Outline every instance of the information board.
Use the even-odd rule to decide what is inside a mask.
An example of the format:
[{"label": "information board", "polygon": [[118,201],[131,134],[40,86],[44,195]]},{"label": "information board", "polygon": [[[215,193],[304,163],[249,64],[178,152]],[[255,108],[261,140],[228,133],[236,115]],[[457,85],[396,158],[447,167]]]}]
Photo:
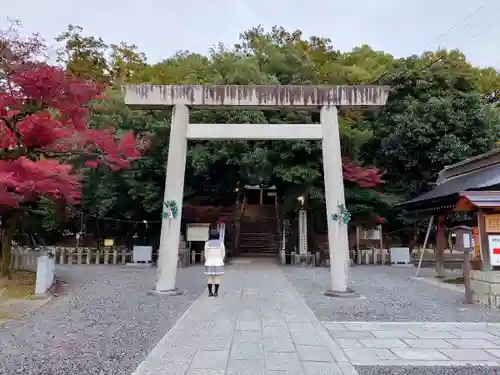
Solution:
[{"label": "information board", "polygon": [[500,235],[496,234],[494,235],[488,235],[488,240],[490,257],[492,266],[500,266]]},{"label": "information board", "polygon": [[489,215],[484,215],[485,221],[485,231],[488,233],[500,233],[500,214],[493,214]]}]

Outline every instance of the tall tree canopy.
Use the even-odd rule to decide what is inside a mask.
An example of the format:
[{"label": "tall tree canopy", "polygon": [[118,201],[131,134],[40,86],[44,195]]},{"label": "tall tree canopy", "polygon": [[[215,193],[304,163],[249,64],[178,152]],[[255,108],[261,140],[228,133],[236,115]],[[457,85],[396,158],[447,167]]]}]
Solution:
[{"label": "tall tree canopy", "polygon": [[[102,167],[84,171],[83,211],[96,218],[83,218],[88,231],[107,230],[129,237],[142,225],[140,221],[156,222],[160,218],[170,121],[169,113],[132,111],[124,106],[119,93],[119,85],[123,83],[182,84],[350,84],[378,83],[391,85],[393,89],[387,106],[374,115],[366,115],[357,111],[345,111],[341,114],[340,129],[347,203],[355,221],[374,223],[376,217],[389,215],[392,203],[428,190],[438,171],[448,164],[479,153],[491,148],[498,136],[498,108],[483,99],[500,89],[500,75],[496,69],[473,67],[461,52],[441,50],[399,59],[365,45],[355,47],[349,52],[338,51],[330,39],[319,37],[305,38],[299,30],[290,32],[278,26],[268,31],[258,27],[242,32],[239,43],[231,47],[219,45],[206,55],[181,51],[156,63],[148,63],[139,47],[124,43],[112,44],[92,36],[86,36],[79,26],[72,26],[57,39],[62,43],[59,64],[71,75],[108,84],[113,98],[104,111],[90,114],[91,128],[110,122],[120,129],[148,133],[151,144],[144,157],[132,164],[131,168],[119,173],[112,173]],[[232,194],[239,183],[265,183],[277,185],[284,194],[287,202],[294,203],[298,195],[305,195],[314,211],[324,211],[321,148],[319,142],[305,141],[273,142],[256,141],[246,142],[197,141],[190,143],[186,175],[185,194],[187,204],[196,197],[210,197],[210,204],[220,204],[226,199],[234,199]],[[191,113],[192,121],[202,123],[313,123],[319,121],[318,114],[300,111],[286,112],[267,111],[201,110]],[[49,229],[59,228],[57,222],[46,220],[42,223]],[[121,221],[99,221],[103,216]],[[52,217],[47,207],[45,217]]]}]

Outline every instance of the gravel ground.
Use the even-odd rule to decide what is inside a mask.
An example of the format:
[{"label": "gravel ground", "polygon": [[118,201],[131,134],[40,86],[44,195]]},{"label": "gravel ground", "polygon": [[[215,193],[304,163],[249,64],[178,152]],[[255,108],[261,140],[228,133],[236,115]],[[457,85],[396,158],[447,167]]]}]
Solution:
[{"label": "gravel ground", "polygon": [[[500,322],[500,310],[488,308],[477,305],[467,305],[463,303],[463,294],[447,289],[412,279],[415,275],[415,269],[405,267],[371,266],[362,265],[351,268],[351,277],[353,289],[362,295],[362,299],[342,299],[325,297],[322,293],[330,287],[330,279],[329,268],[306,268],[282,267],[289,280],[298,290],[320,321],[425,321]],[[430,269],[423,269],[421,275],[432,275],[434,271]]]},{"label": "gravel ground", "polygon": [[496,375],[500,375],[500,368],[476,366],[458,367],[421,367],[398,366],[354,366],[360,375]]},{"label": "gravel ground", "polygon": [[178,270],[178,288],[188,292],[182,297],[167,297],[149,296],[146,292],[154,287],[156,268],[138,268],[123,266],[91,265],[93,266],[63,266],[58,269],[58,277],[68,283],[65,295],[56,298],[40,310],[21,320],[12,322],[0,329],[0,374],[47,375],[130,375],[156,344],[160,340],[201,293],[205,285],[202,267],[192,267]]}]

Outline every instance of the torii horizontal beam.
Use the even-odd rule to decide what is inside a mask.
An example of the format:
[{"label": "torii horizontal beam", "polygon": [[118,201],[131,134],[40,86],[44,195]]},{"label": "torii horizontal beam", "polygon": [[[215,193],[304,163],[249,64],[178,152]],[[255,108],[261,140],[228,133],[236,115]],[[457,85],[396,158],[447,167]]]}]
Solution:
[{"label": "torii horizontal beam", "polygon": [[296,109],[307,109],[311,110],[324,106],[351,107],[356,106],[367,107],[379,107],[385,105],[389,92],[389,87],[376,85],[336,86],[313,85],[309,86],[285,85],[251,85],[246,86],[234,85],[157,85],[142,84],[138,85],[127,85],[123,87],[125,103],[131,107],[139,109],[153,109],[168,108],[178,104],[201,108],[220,107],[258,108],[267,109],[292,107]]}]

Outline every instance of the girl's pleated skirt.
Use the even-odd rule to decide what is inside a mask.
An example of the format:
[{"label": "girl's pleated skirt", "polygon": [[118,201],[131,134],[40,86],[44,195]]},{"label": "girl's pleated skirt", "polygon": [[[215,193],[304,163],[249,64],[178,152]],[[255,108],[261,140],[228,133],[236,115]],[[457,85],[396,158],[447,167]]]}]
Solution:
[{"label": "girl's pleated skirt", "polygon": [[204,274],[208,276],[219,276],[224,274],[224,266],[205,266]]}]

